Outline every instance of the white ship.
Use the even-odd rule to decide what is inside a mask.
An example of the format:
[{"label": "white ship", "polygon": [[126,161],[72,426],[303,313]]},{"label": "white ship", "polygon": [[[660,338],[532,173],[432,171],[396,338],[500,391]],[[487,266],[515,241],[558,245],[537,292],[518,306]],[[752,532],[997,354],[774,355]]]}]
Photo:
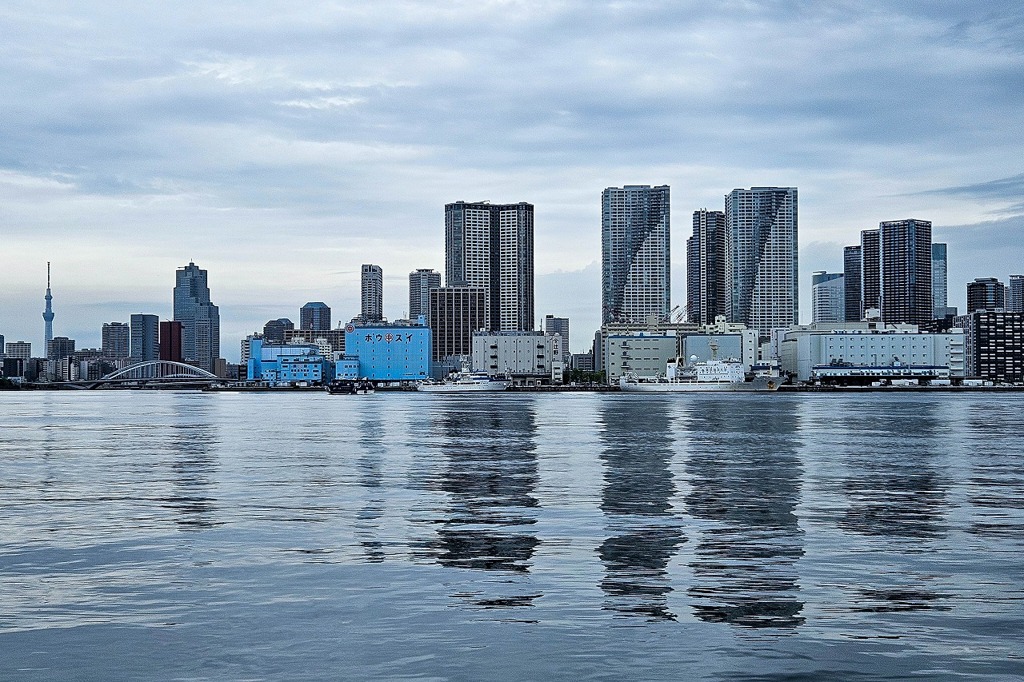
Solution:
[{"label": "white ship", "polygon": [[464,367],[461,371],[452,373],[444,381],[424,381],[417,386],[417,390],[429,392],[489,392],[504,391],[511,382],[507,379],[490,377],[487,373],[482,371],[472,372]]},{"label": "white ship", "polygon": [[717,345],[711,343],[712,359],[707,361],[697,361],[697,356],[691,356],[689,363],[684,365],[681,357],[667,363],[665,376],[655,377],[639,377],[632,373],[620,376],[619,385],[621,390],[641,392],[704,392],[727,391],[735,392],[776,391],[781,384],[780,378],[773,376],[757,376],[751,381],[746,380],[743,363],[736,359],[716,360]]}]

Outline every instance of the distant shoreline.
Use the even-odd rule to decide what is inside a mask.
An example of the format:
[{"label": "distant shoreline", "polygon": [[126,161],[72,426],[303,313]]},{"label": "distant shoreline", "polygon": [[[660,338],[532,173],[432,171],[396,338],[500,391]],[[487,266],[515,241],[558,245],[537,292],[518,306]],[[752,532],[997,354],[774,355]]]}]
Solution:
[{"label": "distant shoreline", "polygon": [[[837,386],[783,385],[778,389],[778,393],[815,393],[819,394],[852,393],[1009,393],[1024,392],[1024,385],[980,386]],[[45,384],[31,384],[18,387],[0,387],[0,391],[79,391],[83,392],[139,390],[154,391],[198,391],[218,393],[270,393],[274,394],[327,392],[323,386],[286,387],[246,386],[219,386],[200,388],[193,386],[129,387],[109,387],[90,389],[59,383]],[[513,386],[502,392],[488,392],[488,395],[504,393],[620,393],[619,386]],[[376,393],[415,393],[417,389],[410,387],[378,387]],[[450,395],[480,395],[476,392],[456,393]],[[660,392],[656,395],[676,395],[672,392]],[[689,394],[709,395],[707,392],[693,392]],[[717,395],[724,392],[713,392]]]}]

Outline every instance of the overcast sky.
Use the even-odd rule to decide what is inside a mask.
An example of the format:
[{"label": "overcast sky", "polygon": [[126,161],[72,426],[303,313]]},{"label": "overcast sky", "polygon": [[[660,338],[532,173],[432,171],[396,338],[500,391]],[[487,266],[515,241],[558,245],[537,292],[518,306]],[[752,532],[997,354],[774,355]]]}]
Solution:
[{"label": "overcast sky", "polygon": [[5,1],[0,8],[0,335],[30,342],[41,355],[46,261],[53,261],[54,334],[76,337],[79,347],[99,346],[100,325],[141,311],[170,317],[174,271],[191,260],[208,271],[213,300],[221,307],[222,355],[235,362],[240,339],[274,317],[292,318],[307,300],[330,304],[336,324],[359,312],[359,264],[376,262],[385,270],[385,315],[400,318],[408,307],[408,272],[419,267],[443,268],[443,205],[454,200],[529,201],[536,206],[536,315],[570,316],[573,351],[587,348],[600,317],[600,191],[625,184],[670,184],[672,200],[673,304],[685,303],[685,245],[695,208],[720,209],[732,188],[771,185],[799,187],[801,317],[810,321],[810,272],[842,269],[842,249],[880,221],[911,217],[932,220],[934,240],[950,243],[950,305],[964,306],[966,280],[1024,272],[1024,5],[1015,1],[703,2],[492,1],[299,3],[266,1],[146,3]]}]

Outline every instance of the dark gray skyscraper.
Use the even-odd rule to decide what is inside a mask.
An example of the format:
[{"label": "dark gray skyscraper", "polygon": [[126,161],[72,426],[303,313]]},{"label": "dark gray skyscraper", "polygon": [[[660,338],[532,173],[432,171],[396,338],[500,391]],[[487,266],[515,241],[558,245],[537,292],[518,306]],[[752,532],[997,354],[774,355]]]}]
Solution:
[{"label": "dark gray skyscraper", "polygon": [[650,315],[662,320],[670,315],[670,186],[627,185],[621,188],[609,187],[602,192],[602,321],[606,323],[618,321],[643,323]]},{"label": "dark gray skyscraper", "polygon": [[880,222],[879,235],[881,260],[880,267],[880,306],[881,320],[886,323],[924,324],[932,320],[933,298],[931,273],[932,257],[931,222],[914,219]]},{"label": "dark gray skyscraper", "polygon": [[409,274],[409,309],[408,313],[409,319],[415,321],[419,315],[427,316],[429,307],[429,289],[439,288],[441,284],[441,274],[432,269],[418,269]]},{"label": "dark gray skyscraper", "polygon": [[483,287],[486,291],[486,329],[493,331],[527,331],[535,329],[534,308],[534,206],[528,203],[504,204],[459,201],[445,206],[446,283],[448,287]]},{"label": "dark gray skyscraper", "polygon": [[718,315],[726,315],[726,295],[729,290],[726,284],[726,222],[724,212],[701,209],[693,213],[693,234],[687,241],[687,321],[702,324],[712,324]]},{"label": "dark gray skyscraper", "polygon": [[844,250],[844,295],[845,321],[859,321],[863,319],[861,282],[861,263],[862,255],[860,246],[846,246]]},{"label": "dark gray skyscraper", "polygon": [[1005,285],[996,278],[977,278],[967,285],[967,314],[979,311],[1005,311]]},{"label": "dark gray skyscraper", "polygon": [[295,330],[294,322],[287,318],[277,318],[279,319],[269,321],[263,326],[264,343],[285,344],[285,330]]},{"label": "dark gray skyscraper", "polygon": [[176,283],[173,296],[173,307],[174,321],[181,322],[182,328],[181,349],[184,360],[210,372],[215,372],[215,364],[220,356],[219,308],[211,302],[207,279],[207,272],[190,262],[188,266],[176,270]]},{"label": "dark gray skyscraper", "polygon": [[300,310],[300,329],[307,330],[323,331],[331,329],[331,308],[322,302],[307,302]]},{"label": "dark gray skyscraper", "polygon": [[382,269],[379,265],[363,264],[361,270],[361,314],[360,318],[362,323],[375,323],[383,320],[383,276]]},{"label": "dark gray skyscraper", "polygon": [[880,234],[878,229],[862,230],[860,251],[861,255],[861,312],[862,316],[868,309],[880,309]]},{"label": "dark gray skyscraper", "polygon": [[130,357],[133,362],[149,361],[159,359],[159,319],[157,315],[145,314],[131,314],[130,319]]},{"label": "dark gray skyscraper", "polygon": [[750,189],[736,189],[726,196],[725,208],[729,254],[727,265],[731,295],[728,316],[730,321],[739,322],[759,331],[762,337],[768,336],[774,328],[786,327],[799,322],[798,237],[798,208],[797,187],[754,187]]}]

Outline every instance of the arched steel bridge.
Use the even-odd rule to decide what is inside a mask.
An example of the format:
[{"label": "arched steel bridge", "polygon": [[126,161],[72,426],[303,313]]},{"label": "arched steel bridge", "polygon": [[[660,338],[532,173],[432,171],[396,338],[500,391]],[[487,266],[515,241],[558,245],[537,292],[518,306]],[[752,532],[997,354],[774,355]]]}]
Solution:
[{"label": "arched steel bridge", "polygon": [[81,380],[69,383],[78,388],[94,388],[113,385],[164,385],[168,384],[201,385],[221,382],[225,380],[199,367],[180,362],[163,360],[153,360],[136,363],[110,373],[96,380]]}]

